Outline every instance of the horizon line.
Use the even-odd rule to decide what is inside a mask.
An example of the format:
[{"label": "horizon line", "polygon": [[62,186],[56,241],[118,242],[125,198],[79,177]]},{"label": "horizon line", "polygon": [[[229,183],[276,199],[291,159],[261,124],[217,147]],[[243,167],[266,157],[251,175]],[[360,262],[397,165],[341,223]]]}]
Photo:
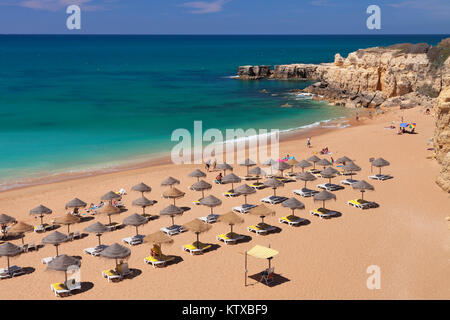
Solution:
[{"label": "horizon line", "polygon": [[321,33],[311,33],[295,34],[285,33],[287,34],[279,33],[265,33],[257,34],[259,33],[251,34],[231,34],[220,33],[214,34],[202,34],[192,33],[193,34],[185,33],[187,34],[179,33],[80,33],[72,34],[68,32],[64,33],[0,33],[1,36],[8,35],[70,35],[74,36],[93,35],[116,35],[145,36],[149,35],[160,36],[278,36],[276,35],[283,36],[341,36],[383,36],[396,35],[394,36],[403,35],[450,35],[450,33],[380,33],[376,34],[362,33]]}]

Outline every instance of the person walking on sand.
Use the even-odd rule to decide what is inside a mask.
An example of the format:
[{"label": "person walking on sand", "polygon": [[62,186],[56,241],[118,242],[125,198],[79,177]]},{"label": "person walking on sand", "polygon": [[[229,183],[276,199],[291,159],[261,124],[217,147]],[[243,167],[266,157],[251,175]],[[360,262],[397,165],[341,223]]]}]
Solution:
[{"label": "person walking on sand", "polygon": [[359,117],[358,112],[356,112],[356,116],[355,117],[356,121],[359,121]]},{"label": "person walking on sand", "polygon": [[205,168],[207,171],[208,173],[210,168],[210,164],[211,160],[209,158],[205,163]]},{"label": "person walking on sand", "polygon": [[215,171],[217,163],[215,157],[212,164],[212,168],[214,172]]},{"label": "person walking on sand", "polygon": [[307,140],[307,147],[310,148],[311,148],[311,137],[308,137]]}]

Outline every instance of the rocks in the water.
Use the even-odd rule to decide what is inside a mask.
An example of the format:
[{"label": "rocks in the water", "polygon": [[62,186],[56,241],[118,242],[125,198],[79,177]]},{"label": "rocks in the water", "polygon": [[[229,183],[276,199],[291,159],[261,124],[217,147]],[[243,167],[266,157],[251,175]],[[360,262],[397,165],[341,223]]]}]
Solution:
[{"label": "rocks in the water", "polygon": [[266,89],[262,89],[261,91],[260,89],[260,92],[265,94],[269,93]]},{"label": "rocks in the water", "polygon": [[270,76],[272,72],[270,66],[240,66],[238,69],[238,77],[241,79],[255,80],[265,78]]},{"label": "rocks in the water", "polygon": [[435,158],[442,166],[440,174],[436,182],[444,191],[450,192],[450,86],[441,91],[435,107],[436,119],[436,127],[434,137]]},{"label": "rocks in the water", "polygon": [[288,103],[281,105],[282,108],[289,108],[293,106]]}]

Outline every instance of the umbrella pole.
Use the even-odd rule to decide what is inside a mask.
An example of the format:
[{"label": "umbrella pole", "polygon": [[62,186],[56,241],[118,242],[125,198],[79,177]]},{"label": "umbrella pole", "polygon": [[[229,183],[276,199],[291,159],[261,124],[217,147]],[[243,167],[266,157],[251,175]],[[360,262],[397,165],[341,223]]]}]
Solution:
[{"label": "umbrella pole", "polygon": [[247,195],[244,195],[245,200],[245,204],[247,204]]},{"label": "umbrella pole", "polygon": [[56,256],[60,255],[59,254],[58,249],[58,245],[55,245],[56,249]]},{"label": "umbrella pole", "polygon": [[138,226],[136,226],[136,236],[138,236]]},{"label": "umbrella pole", "polygon": [[274,194],[275,197],[276,195],[276,188],[273,188]]},{"label": "umbrella pole", "polygon": [[213,207],[210,207],[210,213],[212,216],[213,212]]},{"label": "umbrella pole", "polygon": [[174,216],[173,215],[171,216],[172,222],[172,226],[176,225],[174,223]]},{"label": "umbrella pole", "polygon": [[109,221],[110,226],[112,223],[111,219],[111,215],[108,215]]},{"label": "umbrella pole", "polygon": [[175,207],[175,198],[173,198],[173,201]]},{"label": "umbrella pole", "polygon": [[323,200],[323,208],[325,208],[325,200]]},{"label": "umbrella pole", "polygon": [[67,271],[64,272],[65,276],[65,280],[64,284],[68,283],[67,282]]},{"label": "umbrella pole", "polygon": [[364,190],[361,190],[361,199],[364,200],[363,196],[364,194]]},{"label": "umbrella pole", "polygon": [[202,194],[202,200],[204,197],[204,190],[201,190]]},{"label": "umbrella pole", "polygon": [[145,215],[145,207],[141,207],[143,208],[143,215]]},{"label": "umbrella pole", "polygon": [[264,223],[264,216],[260,216],[262,220],[262,223]]},{"label": "umbrella pole", "polygon": [[247,251],[245,251],[245,286],[247,286],[247,272],[248,274],[247,265]]},{"label": "umbrella pole", "polygon": [[305,179],[305,184],[304,188],[306,189],[307,181]]},{"label": "umbrella pole", "polygon": [[230,233],[233,233],[233,224],[230,224]]},{"label": "umbrella pole", "polygon": [[199,234],[200,233],[196,232],[196,239],[197,237],[196,247],[198,250],[199,240]]},{"label": "umbrella pole", "polygon": [[67,225],[68,231],[68,235],[70,232],[70,224]]},{"label": "umbrella pole", "polygon": [[99,245],[100,247],[101,245],[101,234],[97,234]]},{"label": "umbrella pole", "polygon": [[292,215],[295,216],[295,209],[292,209]]},{"label": "umbrella pole", "polygon": [[21,237],[22,243],[23,245],[24,243],[24,239],[25,235],[23,233],[22,235],[22,239]]},{"label": "umbrella pole", "polygon": [[7,256],[7,261],[8,273],[10,273],[10,265],[9,256]]},{"label": "umbrella pole", "polygon": [[41,224],[42,226],[43,223],[43,215],[40,216]]},{"label": "umbrella pole", "polygon": [[379,173],[381,176],[381,167],[379,167]]}]

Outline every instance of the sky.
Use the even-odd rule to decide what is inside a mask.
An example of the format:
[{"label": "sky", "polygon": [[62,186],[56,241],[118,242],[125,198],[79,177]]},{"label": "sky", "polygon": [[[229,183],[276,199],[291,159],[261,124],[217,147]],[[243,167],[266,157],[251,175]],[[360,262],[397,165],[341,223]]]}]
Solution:
[{"label": "sky", "polygon": [[[109,0],[0,0],[0,34],[450,34],[450,0],[331,0]],[[66,12],[66,7],[75,4],[81,8],[81,30],[69,30],[66,26],[66,21],[69,16]],[[366,27],[366,20],[371,15],[365,12],[369,5],[378,5],[381,10],[381,30],[371,30]]]}]

